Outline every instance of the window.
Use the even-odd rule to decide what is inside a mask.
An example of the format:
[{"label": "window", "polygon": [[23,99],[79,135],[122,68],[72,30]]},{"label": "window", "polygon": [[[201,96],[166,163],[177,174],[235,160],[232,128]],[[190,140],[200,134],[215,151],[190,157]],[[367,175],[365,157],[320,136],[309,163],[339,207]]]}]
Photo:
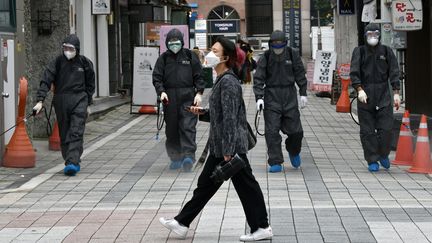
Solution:
[{"label": "window", "polygon": [[0,31],[13,32],[15,32],[16,26],[16,9],[15,0],[0,0]]},{"label": "window", "polygon": [[230,7],[225,5],[221,5],[213,9],[209,14],[208,19],[240,19],[240,18],[236,10]]}]

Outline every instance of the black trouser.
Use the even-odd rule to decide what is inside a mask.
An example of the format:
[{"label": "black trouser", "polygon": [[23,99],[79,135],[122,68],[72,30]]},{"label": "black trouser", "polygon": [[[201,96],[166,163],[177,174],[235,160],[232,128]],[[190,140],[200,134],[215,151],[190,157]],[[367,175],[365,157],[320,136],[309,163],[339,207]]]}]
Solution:
[{"label": "black trouser", "polygon": [[197,146],[196,145],[196,125],[198,120],[198,116],[186,110],[186,107],[192,105],[193,101],[193,88],[192,91],[192,100],[188,101],[183,100],[178,97],[183,92],[187,92],[191,89],[172,89],[167,91],[169,99],[169,104],[164,107],[164,117],[166,124],[165,132],[166,136],[166,149],[168,155],[172,161],[179,161],[186,157],[190,157],[194,160]]},{"label": "black trouser", "polygon": [[[267,213],[263,196],[261,189],[253,174],[248,160],[245,154],[239,156],[246,162],[247,166],[231,178],[233,184],[242,204],[246,217],[248,223],[251,229],[251,233],[255,231],[259,228],[267,228],[269,224],[268,223]],[[192,199],[188,202],[186,204],[181,211],[175,218],[181,224],[189,227],[191,223],[204,207],[206,204],[218,190],[223,183],[215,184],[210,178],[210,177],[216,165],[220,163],[224,158],[217,158],[212,155],[210,155],[207,160],[198,181],[197,188],[194,190]]]},{"label": "black trouser", "polygon": [[358,114],[360,126],[360,136],[363,149],[364,153],[364,157],[368,164],[375,162],[384,158],[388,157],[389,153],[390,153],[391,139],[392,134],[391,131],[393,124],[393,110],[392,106],[383,107],[378,110],[369,107],[365,108],[358,106]]},{"label": "black trouser", "polygon": [[85,128],[85,124],[87,117],[87,111],[88,101],[86,93],[79,93],[77,94],[56,94],[54,98],[54,105],[58,124],[61,143],[61,148],[62,156],[66,164],[72,163],[78,165],[81,161],[81,156],[83,152],[83,139]]},{"label": "black trouser", "polygon": [[301,147],[302,143],[303,133],[302,127],[300,119],[300,114],[297,108],[293,108],[285,112],[277,111],[270,109],[264,109],[265,131],[265,137],[267,145],[268,151],[268,163],[270,166],[278,164],[282,164],[284,161],[284,157],[282,152],[281,145],[282,138],[279,132],[281,131],[288,136],[285,141],[286,149],[291,156],[297,156],[301,151]]}]

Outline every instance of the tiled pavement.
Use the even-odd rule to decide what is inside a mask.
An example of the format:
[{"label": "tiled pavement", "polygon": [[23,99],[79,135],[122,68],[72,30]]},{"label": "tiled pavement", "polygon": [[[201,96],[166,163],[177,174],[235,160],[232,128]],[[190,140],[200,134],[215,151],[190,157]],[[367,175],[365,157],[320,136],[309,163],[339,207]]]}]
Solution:
[{"label": "tiled pavement", "polygon": [[[61,173],[62,163],[58,152],[48,154],[45,141],[35,143],[38,150],[37,168],[24,170],[0,168],[0,242],[195,242],[238,242],[238,236],[248,230],[240,202],[231,183],[225,183],[194,222],[186,240],[179,240],[158,223],[159,216],[172,217],[191,196],[200,171],[189,173],[169,170],[164,145],[164,134],[156,141],[155,116],[143,115],[128,115],[129,106],[123,106],[88,124],[86,134],[86,148],[81,171],[76,177],[66,177]],[[303,162],[301,169],[294,170],[287,163],[283,173],[271,174],[266,172],[266,150],[264,138],[259,136],[258,144],[249,154],[254,173],[262,188],[275,236],[271,242],[432,242],[432,183],[430,175],[412,174],[405,172],[406,167],[393,167],[389,170],[373,174],[369,173],[363,161],[357,126],[347,114],[336,113],[329,100],[309,95],[309,105],[301,111],[305,136],[302,153]],[[248,109],[248,121],[253,124],[255,105],[251,86],[244,86],[244,94]],[[208,135],[208,124],[198,123],[198,151],[202,151]],[[18,187],[28,178],[35,178],[22,187]]]}]

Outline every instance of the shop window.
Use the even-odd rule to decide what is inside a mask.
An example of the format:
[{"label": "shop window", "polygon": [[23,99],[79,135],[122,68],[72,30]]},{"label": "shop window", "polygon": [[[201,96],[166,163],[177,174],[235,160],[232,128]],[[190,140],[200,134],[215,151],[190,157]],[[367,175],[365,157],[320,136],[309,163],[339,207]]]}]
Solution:
[{"label": "shop window", "polygon": [[16,30],[16,9],[15,0],[0,0],[0,31],[9,32],[15,32]]}]

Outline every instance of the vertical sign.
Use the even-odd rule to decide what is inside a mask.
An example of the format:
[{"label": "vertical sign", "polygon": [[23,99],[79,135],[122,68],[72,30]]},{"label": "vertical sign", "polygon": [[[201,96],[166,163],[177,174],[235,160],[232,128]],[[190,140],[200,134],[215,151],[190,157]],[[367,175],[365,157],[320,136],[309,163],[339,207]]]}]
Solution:
[{"label": "vertical sign", "polygon": [[313,90],[318,91],[322,91],[331,92],[332,81],[333,77],[333,72],[336,66],[336,52],[321,51],[317,51],[315,64],[314,71],[313,86]]},{"label": "vertical sign", "polygon": [[283,3],[283,31],[284,31],[288,42],[288,46],[291,46],[291,34],[290,36],[291,30],[291,16],[292,0],[284,0]]},{"label": "vertical sign", "polygon": [[301,9],[300,0],[283,0],[283,30],[287,38],[288,46],[292,47],[297,48],[301,51]]},{"label": "vertical sign", "polygon": [[198,46],[199,49],[203,49],[206,50],[207,48],[207,22],[206,20],[198,19],[196,20],[195,21],[195,45]]},{"label": "vertical sign", "polygon": [[155,89],[152,83],[152,74],[156,61],[159,56],[159,52],[158,48],[154,47],[134,47],[133,72],[133,91],[132,104],[137,105],[155,105],[157,96],[156,95]]},{"label": "vertical sign", "polygon": [[353,0],[338,0],[338,11],[339,15],[354,15],[355,13],[355,1]]},{"label": "vertical sign", "polygon": [[418,30],[422,29],[422,16],[423,18],[422,11],[422,4],[421,0],[396,0],[392,2],[392,17],[393,29],[399,31],[405,31]]}]

